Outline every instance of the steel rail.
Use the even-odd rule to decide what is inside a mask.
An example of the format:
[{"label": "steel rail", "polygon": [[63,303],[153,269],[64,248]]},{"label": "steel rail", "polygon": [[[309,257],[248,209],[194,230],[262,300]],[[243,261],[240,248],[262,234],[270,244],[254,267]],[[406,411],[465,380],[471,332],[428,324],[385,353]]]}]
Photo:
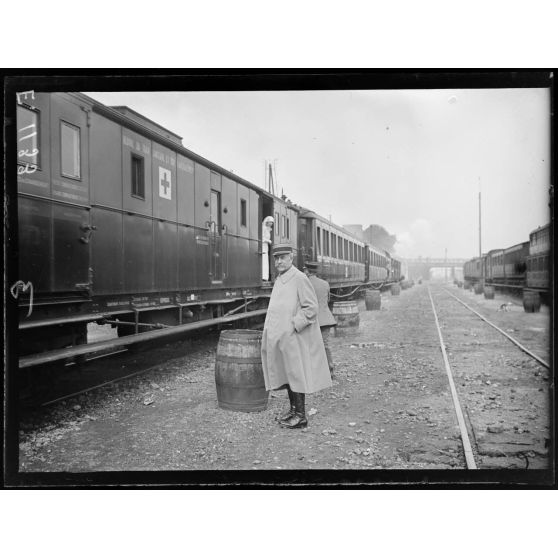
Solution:
[{"label": "steel rail", "polygon": [[34,355],[21,357],[19,360],[19,368],[22,369],[53,362],[64,359],[87,354],[108,349],[114,349],[165,337],[171,335],[193,331],[203,328],[258,316],[266,314],[267,309],[260,309],[252,311],[234,315],[195,322],[154,331],[147,332],[126,336],[116,339],[106,340],[84,345],[79,345],[71,348],[54,350]]},{"label": "steel rail", "polygon": [[459,298],[454,295],[446,289],[443,289],[444,291],[480,318],[507,338],[519,348],[538,362],[548,369],[550,369],[549,364],[539,357],[530,351],[522,345],[514,338],[508,334],[500,328],[491,322],[479,313],[464,302]]},{"label": "steel rail", "polygon": [[463,414],[454,382],[441,331],[432,295],[429,287],[427,287],[431,303],[436,325],[443,357],[445,368],[447,374],[455,410],[462,440],[465,458],[468,469],[477,469]]},{"label": "steel rail", "polygon": [[138,375],[147,372],[147,370],[140,370],[125,376],[119,377],[85,389],[66,395],[62,396],[50,401],[41,404],[41,407],[45,407],[61,401],[66,400],[71,398],[94,390],[103,387]]}]

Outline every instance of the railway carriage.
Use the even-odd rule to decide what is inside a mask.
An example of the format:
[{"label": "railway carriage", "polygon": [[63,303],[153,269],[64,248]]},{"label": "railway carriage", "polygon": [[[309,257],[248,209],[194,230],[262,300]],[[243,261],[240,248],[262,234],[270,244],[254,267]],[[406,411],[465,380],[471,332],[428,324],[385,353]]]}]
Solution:
[{"label": "railway carriage", "polygon": [[301,208],[299,215],[299,227],[301,239],[300,253],[298,265],[302,266],[305,260],[313,260],[319,263],[319,274],[330,283],[330,287],[334,290],[350,287],[363,283],[365,279],[364,243],[343,228],[321,217],[312,211]]},{"label": "railway carriage", "polygon": [[238,312],[265,311],[272,286],[273,264],[269,280],[262,280],[262,220],[267,216],[274,216],[274,242],[291,242],[299,267],[307,260],[319,260],[322,273],[336,291],[385,281],[391,268],[390,280],[397,280],[400,262],[362,242],[348,231],[307,210],[271,194],[183,147],[181,137],[125,106],[108,107],[80,93],[37,93],[20,101],[17,106],[18,158],[19,280],[26,288],[19,295],[20,333],[20,355],[29,355],[86,343],[88,322],[108,323],[117,328],[120,336],[194,322],[206,323]]},{"label": "railway carriage", "polygon": [[306,208],[299,208],[299,218],[298,222],[299,234],[298,266],[302,269],[305,261],[317,261],[319,265],[318,274],[329,282],[332,292],[341,293],[354,287],[363,285],[372,286],[379,286],[388,281],[398,281],[400,276],[400,269],[401,263],[385,251],[376,248],[364,242],[348,230],[335,224]]},{"label": "railway carriage", "polygon": [[482,272],[484,263],[483,258],[477,257],[465,262],[463,269],[464,275],[465,284],[465,288],[469,288],[473,285],[479,282],[482,276]]},{"label": "railway carriage", "polygon": [[[17,107],[18,155],[19,278],[33,287],[33,300],[21,298],[20,319],[22,355],[86,342],[87,322],[102,319],[118,322],[119,335],[138,332],[159,323],[174,325],[221,316],[242,302],[250,302],[253,307],[265,307],[271,285],[261,280],[261,222],[265,215],[276,215],[276,236],[297,244],[296,213],[282,200],[184,148],[180,137],[126,107],[107,107],[80,93],[36,93],[31,103],[23,102]],[[32,314],[27,318],[28,304],[32,303]]]},{"label": "railway carriage", "polygon": [[504,250],[504,271],[505,285],[509,287],[522,287],[525,285],[526,273],[526,263],[529,252],[529,242],[527,241],[515,245]]},{"label": "railway carriage", "polygon": [[464,276],[467,287],[484,282],[499,289],[522,293],[525,310],[530,312],[539,310],[541,296],[544,300],[548,296],[550,281],[550,223],[531,232],[529,240],[504,249],[491,250],[480,258],[473,258],[464,264]]},{"label": "railway carriage", "polygon": [[530,233],[529,250],[529,255],[527,258],[526,285],[529,289],[545,291],[549,289],[550,263],[550,225],[548,224],[535,230]]},{"label": "railway carriage", "polygon": [[488,284],[495,285],[503,281],[505,277],[504,272],[504,250],[499,249],[489,251],[484,259],[484,272],[485,282]]}]

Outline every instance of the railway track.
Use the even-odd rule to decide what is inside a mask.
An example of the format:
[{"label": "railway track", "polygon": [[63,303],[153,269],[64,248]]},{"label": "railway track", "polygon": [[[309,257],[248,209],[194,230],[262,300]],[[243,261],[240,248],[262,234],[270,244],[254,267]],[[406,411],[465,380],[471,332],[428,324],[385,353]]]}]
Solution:
[{"label": "railway track", "polygon": [[444,288],[433,294],[429,286],[428,293],[431,303],[455,411],[459,427],[467,469],[519,466],[523,462],[525,469],[531,466],[544,467],[548,454],[549,428],[544,419],[550,416],[548,409],[549,402],[548,387],[531,388],[532,375],[550,383],[550,375],[546,374],[550,367],[547,361],[461,299]]},{"label": "railway track", "polygon": [[147,373],[155,367],[163,365],[186,354],[215,349],[219,333],[206,331],[204,334],[172,342],[153,344],[148,348],[142,347],[132,351],[126,349],[100,355],[91,356],[79,363],[57,364],[20,371],[27,374],[27,382],[33,389],[22,390],[22,405],[23,413],[39,413],[60,403],[70,401],[79,397]]},{"label": "railway track", "polygon": [[525,347],[516,339],[494,324],[485,317],[465,303],[465,302],[451,293],[446,289],[444,289],[449,295],[476,315],[490,326],[496,330],[522,350],[524,352],[548,369],[550,369],[549,363],[544,360]]}]

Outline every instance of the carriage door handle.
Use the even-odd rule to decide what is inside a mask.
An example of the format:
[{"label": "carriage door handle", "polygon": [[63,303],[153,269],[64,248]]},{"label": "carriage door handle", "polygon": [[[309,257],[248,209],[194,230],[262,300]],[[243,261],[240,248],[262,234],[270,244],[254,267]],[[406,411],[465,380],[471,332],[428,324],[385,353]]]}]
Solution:
[{"label": "carriage door handle", "polygon": [[80,241],[85,244],[88,244],[90,240],[91,235],[93,231],[97,230],[97,226],[85,224],[80,227],[81,230],[85,232],[85,233],[81,238],[80,236]]}]

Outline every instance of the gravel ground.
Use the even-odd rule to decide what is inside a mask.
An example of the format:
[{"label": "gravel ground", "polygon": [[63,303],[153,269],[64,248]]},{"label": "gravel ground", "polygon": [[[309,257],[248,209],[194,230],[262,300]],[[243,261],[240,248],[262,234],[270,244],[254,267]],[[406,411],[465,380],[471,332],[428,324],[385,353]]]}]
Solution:
[{"label": "gravel ground", "polygon": [[[427,289],[425,284],[402,291],[399,297],[383,293],[381,311],[366,311],[360,300],[360,326],[356,331],[341,330],[330,340],[336,368],[333,388],[306,397],[309,428],[295,431],[280,428],[274,417],[286,408],[286,392],[273,392],[266,412],[242,413],[221,410],[217,404],[214,375],[215,335],[191,343],[188,357],[170,353],[165,363],[150,367],[144,374],[51,406],[39,422],[22,423],[20,435],[20,472],[163,471],[174,470],[383,469],[461,469],[465,467],[460,437]],[[440,319],[463,404],[469,412],[480,450],[474,446],[480,467],[525,468],[525,458],[517,452],[529,452],[531,468],[547,467],[544,439],[549,436],[548,373],[488,327],[435,286],[431,288],[437,305],[441,305]],[[527,314],[520,308],[498,313],[498,297],[493,302],[448,285],[447,289],[485,313],[540,356],[548,359],[549,317],[545,308],[540,314]],[[510,448],[510,435],[516,445]]]}]

